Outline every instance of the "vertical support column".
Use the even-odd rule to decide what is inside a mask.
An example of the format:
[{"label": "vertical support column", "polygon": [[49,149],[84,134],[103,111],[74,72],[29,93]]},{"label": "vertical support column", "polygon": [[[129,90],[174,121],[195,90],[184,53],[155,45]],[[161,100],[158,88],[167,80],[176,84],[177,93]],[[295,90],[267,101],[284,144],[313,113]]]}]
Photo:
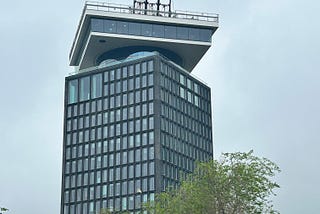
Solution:
[{"label": "vertical support column", "polygon": [[161,131],[161,105],[160,90],[161,66],[161,60],[159,56],[154,57],[154,120],[155,122],[154,127],[155,125],[154,132],[154,137],[155,165],[155,175],[156,193],[160,193],[162,189],[162,176],[163,166],[161,158],[161,143],[160,139]]}]

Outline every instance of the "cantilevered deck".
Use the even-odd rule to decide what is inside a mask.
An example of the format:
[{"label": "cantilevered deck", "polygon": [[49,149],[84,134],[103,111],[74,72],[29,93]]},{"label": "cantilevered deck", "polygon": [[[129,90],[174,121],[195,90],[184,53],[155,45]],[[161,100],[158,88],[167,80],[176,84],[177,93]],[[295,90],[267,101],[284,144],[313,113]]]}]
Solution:
[{"label": "cantilevered deck", "polygon": [[156,51],[160,52],[177,63],[190,72],[196,65],[211,45],[211,37],[218,27],[219,21],[219,16],[215,14],[177,11],[171,12],[152,10],[139,9],[128,6],[97,2],[86,2],[71,50],[70,55],[70,66],[76,66],[79,70],[98,65],[104,58],[124,57],[122,53],[130,53],[136,51]]}]

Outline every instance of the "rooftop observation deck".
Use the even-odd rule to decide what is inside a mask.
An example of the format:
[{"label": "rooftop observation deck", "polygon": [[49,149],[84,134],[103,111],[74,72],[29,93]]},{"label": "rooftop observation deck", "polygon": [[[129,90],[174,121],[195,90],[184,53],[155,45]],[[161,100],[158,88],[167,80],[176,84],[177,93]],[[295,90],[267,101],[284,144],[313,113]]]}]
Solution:
[{"label": "rooftop observation deck", "polygon": [[[71,49],[69,57],[71,66],[79,66],[80,69],[87,67],[92,64],[88,59],[92,61],[92,59],[97,57],[97,55],[102,53],[100,46],[96,56],[89,57],[87,56],[93,54],[92,44],[99,40],[96,38],[94,42],[93,37],[97,37],[99,37],[100,41],[103,35],[100,33],[108,33],[106,32],[99,32],[100,34],[93,32],[89,32],[88,28],[90,28],[90,18],[113,18],[123,20],[135,20],[139,22],[167,24],[172,25],[190,26],[197,28],[205,28],[212,29],[212,35],[218,27],[219,23],[219,15],[212,13],[204,13],[184,11],[174,10],[176,11],[161,11],[150,9],[140,9],[125,5],[108,3],[102,2],[86,1]],[[134,42],[141,46],[142,39],[149,46],[155,46],[155,39],[143,37],[142,35],[130,35],[125,38],[133,42],[129,45],[135,45]],[[202,49],[199,53],[200,58],[211,45],[211,41],[199,41],[196,43],[190,39],[190,41],[186,41],[185,44],[191,44],[201,46],[207,46],[206,50]],[[109,33],[104,36],[109,39],[108,41],[108,46],[106,50],[109,51],[113,47],[112,43],[118,43],[124,41],[116,40],[116,36]],[[164,38],[156,42],[162,48],[168,48],[168,44],[164,43],[182,43],[181,41],[177,42],[174,40],[168,40],[168,38]],[[194,67],[196,63],[192,62],[193,65],[187,66],[188,70]],[[180,45],[181,52],[186,50]],[[148,40],[153,40],[153,43],[148,43]],[[119,40],[121,36],[117,36]],[[125,39],[122,35],[121,39]]]}]

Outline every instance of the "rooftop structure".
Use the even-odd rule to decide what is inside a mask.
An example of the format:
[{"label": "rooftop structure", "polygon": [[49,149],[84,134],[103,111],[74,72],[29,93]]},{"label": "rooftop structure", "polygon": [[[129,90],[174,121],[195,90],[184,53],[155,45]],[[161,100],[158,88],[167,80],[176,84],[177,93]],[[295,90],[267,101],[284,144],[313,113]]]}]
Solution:
[{"label": "rooftop structure", "polygon": [[75,66],[79,70],[98,65],[105,59],[121,59],[126,58],[128,54],[140,51],[158,51],[190,72],[196,65],[211,45],[211,37],[218,27],[219,18],[217,14],[202,13],[179,11],[161,11],[155,10],[134,8],[130,6],[112,4],[97,2],[86,2],[72,47],[69,57],[71,66]]}]

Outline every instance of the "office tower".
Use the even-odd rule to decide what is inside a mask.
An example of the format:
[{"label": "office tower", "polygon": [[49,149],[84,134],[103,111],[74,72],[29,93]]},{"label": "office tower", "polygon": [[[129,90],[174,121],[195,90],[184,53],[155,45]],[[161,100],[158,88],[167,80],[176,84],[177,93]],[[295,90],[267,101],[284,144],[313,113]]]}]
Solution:
[{"label": "office tower", "polygon": [[142,204],[149,200],[154,200],[155,194],[179,184],[179,180],[194,169],[196,161],[206,161],[213,157],[211,101],[210,88],[190,73],[211,45],[211,38],[218,26],[218,16],[213,14],[193,13],[172,11],[170,4],[164,5],[159,2],[155,3],[134,1],[133,7],[101,3],[86,2],[70,54],[70,65],[75,67],[75,72],[65,79],[65,105],[61,210],[62,214],[88,214],[98,213],[101,208],[115,211],[124,210],[138,214]]}]

